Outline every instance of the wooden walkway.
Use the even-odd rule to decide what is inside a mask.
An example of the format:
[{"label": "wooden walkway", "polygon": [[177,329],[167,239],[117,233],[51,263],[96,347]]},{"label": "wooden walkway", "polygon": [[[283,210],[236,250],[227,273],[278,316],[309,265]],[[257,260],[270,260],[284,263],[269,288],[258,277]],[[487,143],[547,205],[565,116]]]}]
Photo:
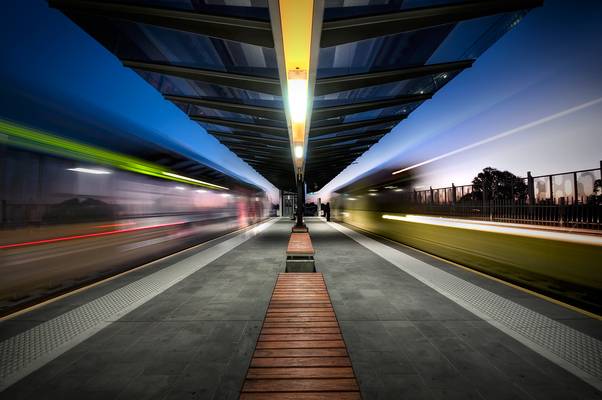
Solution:
[{"label": "wooden walkway", "polygon": [[359,389],[322,274],[318,273],[280,273],[278,278],[250,366],[240,396],[240,400],[318,400],[327,399],[356,400],[361,399]]}]

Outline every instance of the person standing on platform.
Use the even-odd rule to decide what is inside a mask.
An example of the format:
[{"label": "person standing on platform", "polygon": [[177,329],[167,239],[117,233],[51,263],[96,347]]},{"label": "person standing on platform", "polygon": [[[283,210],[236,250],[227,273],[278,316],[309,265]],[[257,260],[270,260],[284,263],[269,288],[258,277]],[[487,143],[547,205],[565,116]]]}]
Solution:
[{"label": "person standing on platform", "polygon": [[330,205],[328,201],[324,206],[324,215],[327,221],[330,221]]}]

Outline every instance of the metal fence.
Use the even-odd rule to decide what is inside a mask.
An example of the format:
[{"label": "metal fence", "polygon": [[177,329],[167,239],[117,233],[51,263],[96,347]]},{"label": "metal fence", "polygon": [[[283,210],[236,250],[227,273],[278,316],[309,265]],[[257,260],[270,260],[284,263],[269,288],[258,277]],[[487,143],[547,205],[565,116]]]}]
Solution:
[{"label": "metal fence", "polygon": [[526,191],[512,195],[507,199],[493,199],[484,191],[479,191],[478,197],[474,185],[455,186],[409,192],[405,192],[405,199],[402,203],[403,212],[435,215],[505,222],[601,230],[602,226],[602,160],[600,168],[549,175],[532,176],[529,172],[527,178],[518,178],[524,185]]}]

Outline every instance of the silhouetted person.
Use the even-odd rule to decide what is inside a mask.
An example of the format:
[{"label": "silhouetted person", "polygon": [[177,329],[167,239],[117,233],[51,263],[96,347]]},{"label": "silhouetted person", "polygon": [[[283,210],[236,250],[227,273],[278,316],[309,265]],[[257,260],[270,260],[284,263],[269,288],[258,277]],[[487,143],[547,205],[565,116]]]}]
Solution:
[{"label": "silhouetted person", "polygon": [[324,206],[324,215],[327,221],[330,221],[330,204],[328,203],[327,202]]}]

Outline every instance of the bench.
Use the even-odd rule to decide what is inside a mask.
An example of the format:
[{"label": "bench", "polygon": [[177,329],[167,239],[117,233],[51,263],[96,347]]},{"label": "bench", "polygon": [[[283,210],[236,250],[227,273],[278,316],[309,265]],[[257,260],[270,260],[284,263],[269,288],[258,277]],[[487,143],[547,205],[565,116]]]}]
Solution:
[{"label": "bench", "polygon": [[315,267],[314,256],[315,252],[312,245],[310,236],[308,232],[303,233],[293,232],[290,237],[286,253],[286,272],[315,272]]}]

